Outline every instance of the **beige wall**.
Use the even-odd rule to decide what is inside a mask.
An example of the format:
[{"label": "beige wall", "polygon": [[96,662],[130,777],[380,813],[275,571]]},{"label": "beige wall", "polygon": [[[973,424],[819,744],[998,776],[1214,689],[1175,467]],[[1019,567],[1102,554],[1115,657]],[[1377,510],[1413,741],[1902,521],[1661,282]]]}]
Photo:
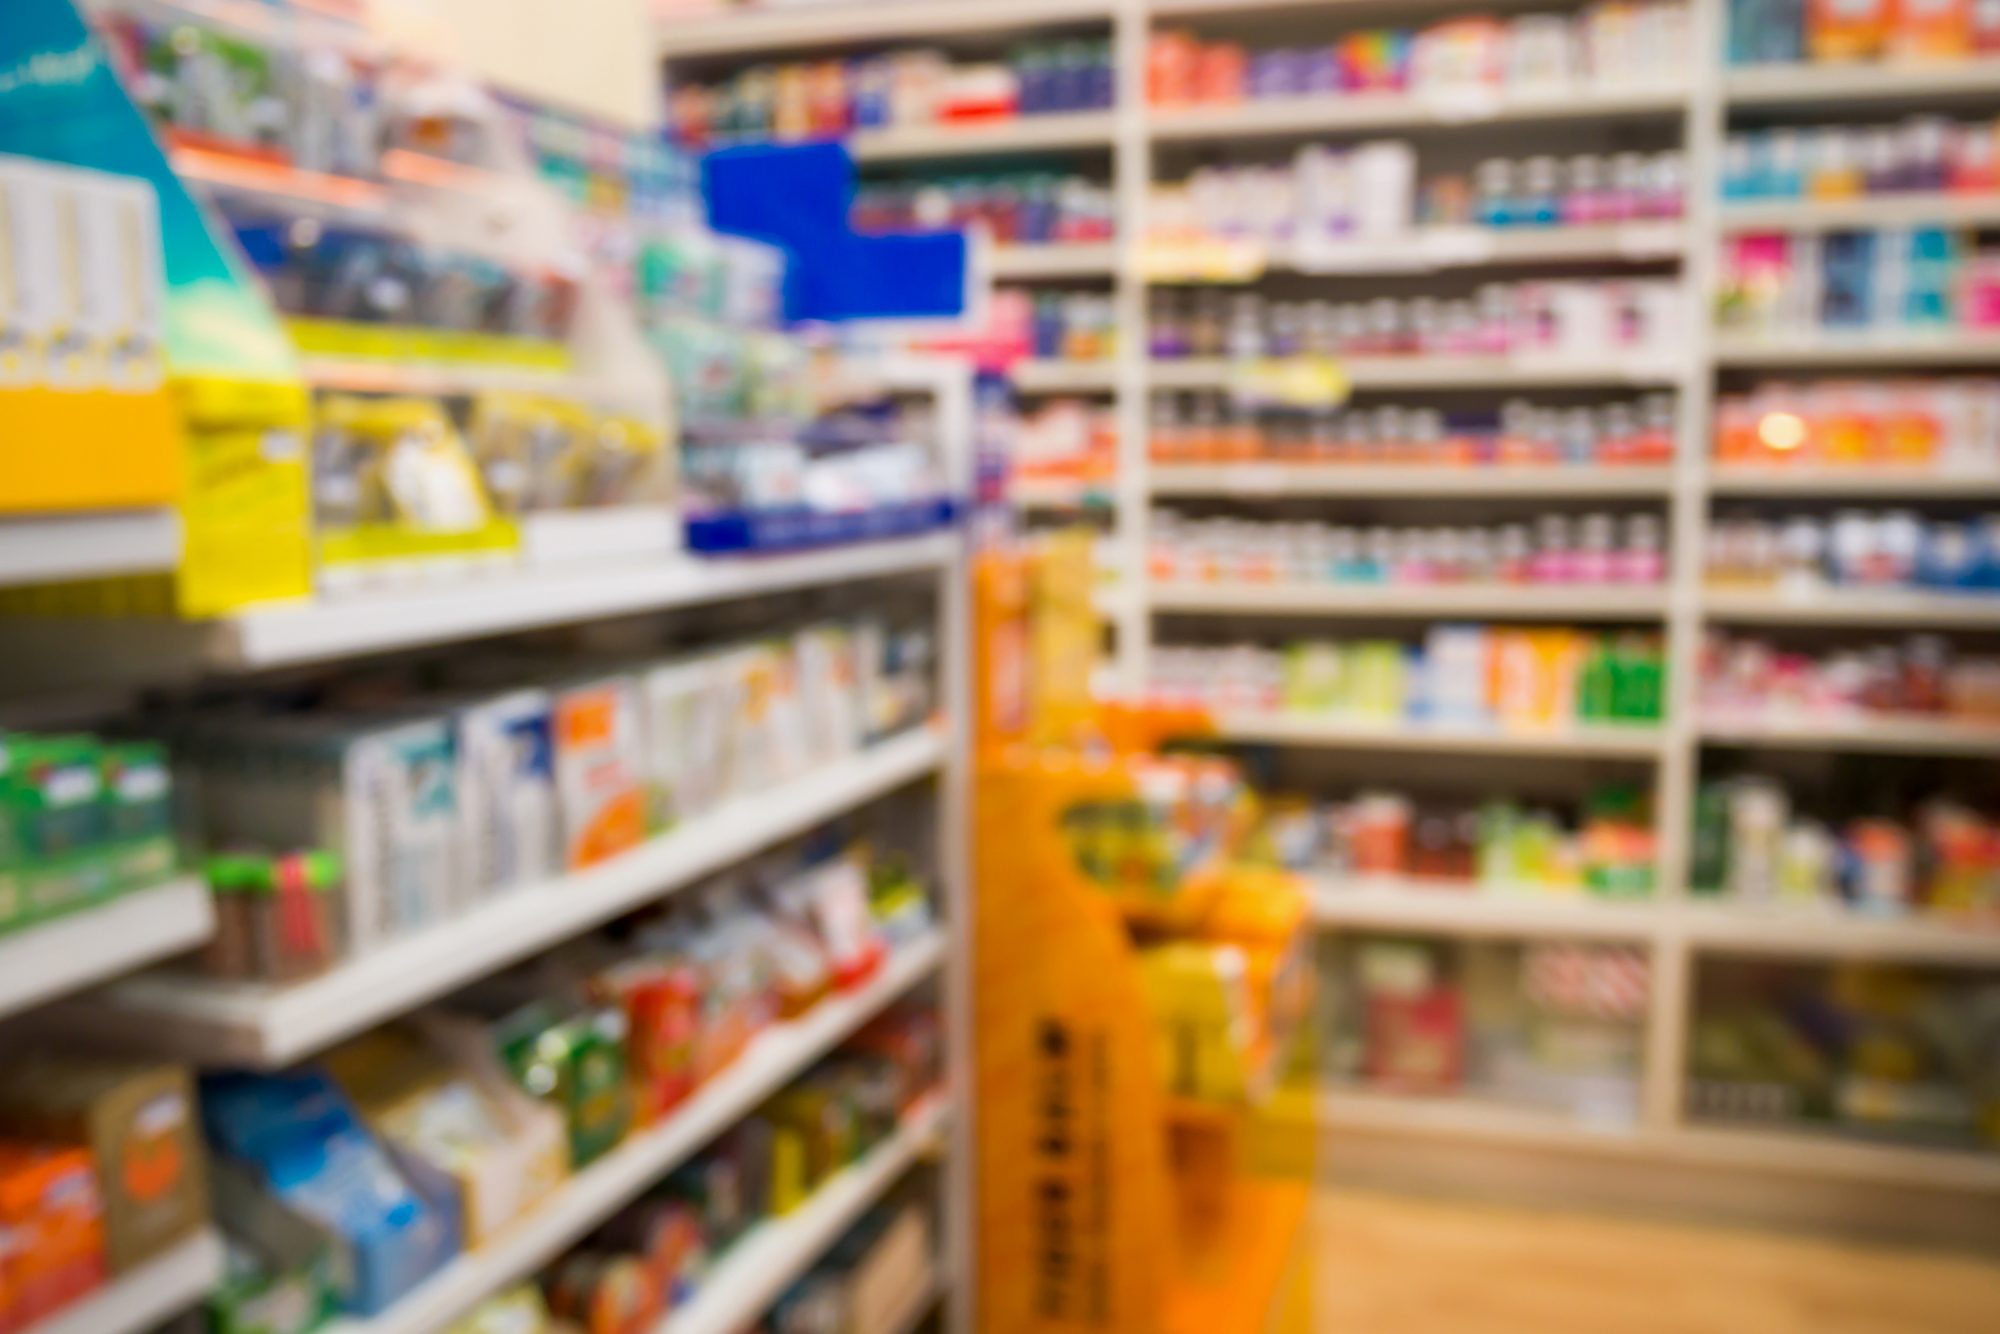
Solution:
[{"label": "beige wall", "polygon": [[646,126],[659,122],[658,78],[647,0],[369,0],[376,22],[413,37],[463,63],[497,86],[631,125]]}]

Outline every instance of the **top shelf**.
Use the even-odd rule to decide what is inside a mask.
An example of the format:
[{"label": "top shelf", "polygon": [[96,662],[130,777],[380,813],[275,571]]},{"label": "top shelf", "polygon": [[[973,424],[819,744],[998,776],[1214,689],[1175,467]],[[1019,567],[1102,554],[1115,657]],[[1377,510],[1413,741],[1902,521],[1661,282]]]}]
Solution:
[{"label": "top shelf", "polygon": [[888,0],[869,4],[854,3],[771,9],[759,12],[732,11],[704,18],[672,18],[658,27],[658,51],[663,60],[739,55],[760,56],[782,50],[881,41],[903,42],[964,33],[988,34],[1026,31],[1045,26],[1111,21],[1115,0]]},{"label": "top shelf", "polygon": [[1724,70],[1724,94],[1731,105],[1817,112],[1836,102],[1918,101],[1928,105],[1968,101],[2000,102],[2000,57],[1975,60],[1925,63],[1833,64],[1773,64]]}]

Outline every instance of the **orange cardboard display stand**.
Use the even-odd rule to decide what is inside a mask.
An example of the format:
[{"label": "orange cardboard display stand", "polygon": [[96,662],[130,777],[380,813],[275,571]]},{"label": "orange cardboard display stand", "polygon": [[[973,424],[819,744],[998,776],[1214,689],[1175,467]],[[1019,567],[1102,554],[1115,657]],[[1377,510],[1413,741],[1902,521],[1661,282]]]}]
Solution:
[{"label": "orange cardboard display stand", "polygon": [[[1036,572],[1027,557],[987,556],[975,571],[977,727],[981,745],[975,801],[974,1052],[979,1328],[986,1334],[1253,1334],[1274,1328],[1279,1294],[1293,1269],[1309,1192],[1308,1181],[1245,1176],[1239,1146],[1250,1111],[1246,1101],[1185,1096],[1162,1055],[1162,1030],[1134,933],[1158,944],[1198,919],[1224,919],[1247,939],[1300,928],[1304,901],[1273,913],[1244,902],[1264,887],[1254,873],[1242,885],[1226,872],[1165,914],[1085,873],[1070,818],[1080,809],[1136,805],[1133,759],[1163,733],[1189,731],[1188,721],[1119,710],[1095,718],[1061,665],[1077,659],[1068,629],[1027,622],[1032,613],[1062,617],[1072,589],[1081,588],[1083,617],[1094,615],[1072,569]],[[1054,744],[1089,733],[1094,746]],[[1258,1053],[1256,1063],[1276,1068],[1277,1053]]]}]

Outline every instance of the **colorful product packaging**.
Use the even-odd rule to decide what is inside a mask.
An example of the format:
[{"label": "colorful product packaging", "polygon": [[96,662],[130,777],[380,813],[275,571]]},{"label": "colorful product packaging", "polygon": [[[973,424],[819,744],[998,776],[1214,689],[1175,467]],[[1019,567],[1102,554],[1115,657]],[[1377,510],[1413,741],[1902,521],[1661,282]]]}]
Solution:
[{"label": "colorful product packaging", "polygon": [[556,792],[562,830],[563,864],[572,870],[594,865],[636,847],[646,836],[646,759],[641,740],[641,712],[638,686],[632,677],[619,675],[562,687],[554,691],[551,717],[555,739]]},{"label": "colorful product packaging", "polygon": [[234,1231],[258,1232],[261,1219],[276,1211],[315,1232],[334,1255],[343,1309],[364,1318],[387,1310],[459,1251],[455,1216],[425,1197],[363,1122],[339,1087],[322,1070],[306,1067],[278,1074],[222,1073],[204,1077],[201,1085],[203,1126],[230,1188],[217,1198],[227,1198]]},{"label": "colorful product packaging", "polygon": [[209,1214],[204,1153],[198,1131],[192,1082],[184,1068],[103,1057],[46,1054],[12,1058],[7,1081],[0,1081],[0,1127],[23,1137],[82,1146],[95,1168],[105,1254],[114,1273],[124,1273],[173,1248],[204,1226]]},{"label": "colorful product packaging", "polygon": [[470,902],[552,878],[565,863],[560,845],[552,702],[548,691],[526,689],[465,706],[454,713],[457,767],[456,793],[462,836],[459,865]]},{"label": "colorful product packaging", "polygon": [[0,1231],[7,1239],[6,1265],[0,1267],[0,1328],[28,1329],[101,1286],[106,1277],[102,1210],[89,1152],[79,1147],[34,1142],[0,1141]]}]

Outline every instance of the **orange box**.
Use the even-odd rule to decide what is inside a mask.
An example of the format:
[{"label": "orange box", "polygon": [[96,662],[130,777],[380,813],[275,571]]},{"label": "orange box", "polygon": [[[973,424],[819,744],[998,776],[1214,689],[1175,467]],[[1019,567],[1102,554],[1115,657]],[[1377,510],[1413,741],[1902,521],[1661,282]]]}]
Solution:
[{"label": "orange box", "polygon": [[103,1215],[92,1158],[83,1148],[0,1141],[0,1231],[12,1235],[3,1287],[12,1302],[4,1320],[14,1328],[32,1325],[102,1286],[106,1273]]}]

